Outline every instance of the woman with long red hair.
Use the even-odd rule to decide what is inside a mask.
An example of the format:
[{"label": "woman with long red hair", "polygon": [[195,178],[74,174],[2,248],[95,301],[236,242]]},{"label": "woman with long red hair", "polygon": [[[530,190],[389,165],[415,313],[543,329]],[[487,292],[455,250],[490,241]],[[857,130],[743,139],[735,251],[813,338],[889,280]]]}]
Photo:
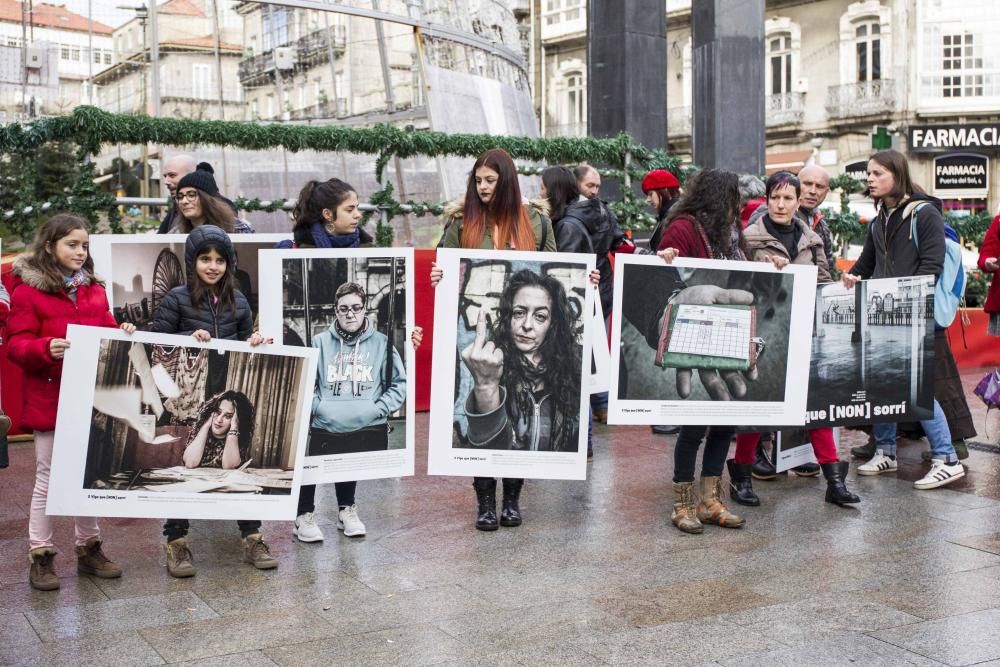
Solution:
[{"label": "woman with long red hair", "polygon": [[[548,215],[548,207],[545,203],[523,201],[515,165],[510,155],[502,149],[491,149],[479,155],[470,174],[464,199],[450,202],[445,208],[445,232],[438,247],[452,248],[541,251],[557,251],[556,240]],[[489,477],[476,477],[473,484],[477,497],[478,509],[476,529],[489,531],[496,530],[499,525],[513,527],[521,524],[519,497],[524,479],[503,478],[503,506],[499,522],[496,512],[496,479]],[[431,273],[431,282],[436,285],[443,273],[435,264]]]}]

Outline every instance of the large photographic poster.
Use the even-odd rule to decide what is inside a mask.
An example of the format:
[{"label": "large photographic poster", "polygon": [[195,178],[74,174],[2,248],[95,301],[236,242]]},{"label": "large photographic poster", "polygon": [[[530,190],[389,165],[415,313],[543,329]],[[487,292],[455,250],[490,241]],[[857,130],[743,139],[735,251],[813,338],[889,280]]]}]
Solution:
[{"label": "large photographic poster", "polygon": [[770,263],[679,259],[669,266],[656,256],[619,255],[616,262],[614,304],[621,317],[614,318],[612,336],[612,387],[609,404],[609,423],[626,424],[726,425],[804,424],[809,357],[817,271],[814,266],[790,265],[778,272]]},{"label": "large photographic poster", "polygon": [[428,461],[428,474],[567,479],[585,479],[592,313],[595,288],[589,284],[588,273],[595,268],[595,256],[582,254],[442,249],[437,252],[437,263],[444,275],[435,292],[434,356]]},{"label": "large photographic poster", "polygon": [[[110,305],[117,321],[134,323],[139,330],[147,330],[152,321],[159,303],[172,288],[185,284],[187,274],[185,258],[185,234],[166,235],[91,235],[90,240],[90,253],[94,260],[96,274],[107,283]],[[239,290],[246,296],[255,317],[258,313],[259,292],[261,285],[258,273],[258,250],[271,249],[280,241],[291,238],[288,234],[229,234],[237,257],[236,275]]]},{"label": "large photographic poster", "polygon": [[851,426],[882,422],[903,422],[930,419],[933,413],[934,341],[934,279],[930,276],[862,280],[848,291],[839,282],[820,286],[817,291],[806,423],[812,426]]},{"label": "large photographic poster", "polygon": [[203,345],[186,336],[137,332],[130,337],[117,329],[70,326],[67,337],[73,343],[65,355],[57,421],[47,514],[158,518],[290,520],[295,517],[309,418],[317,352],[311,349],[270,344],[252,349],[246,342],[216,340]]},{"label": "large photographic poster", "polygon": [[409,340],[414,320],[413,287],[413,249],[265,250],[261,252],[261,332],[287,345],[316,347],[319,355],[303,479],[304,483],[322,483],[407,476],[414,474],[414,354]]}]

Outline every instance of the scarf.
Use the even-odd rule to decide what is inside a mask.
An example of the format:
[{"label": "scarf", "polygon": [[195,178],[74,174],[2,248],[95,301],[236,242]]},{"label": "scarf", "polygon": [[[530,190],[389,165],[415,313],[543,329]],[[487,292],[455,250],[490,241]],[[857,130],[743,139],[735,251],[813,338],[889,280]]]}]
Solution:
[{"label": "scarf", "polygon": [[64,276],[64,287],[68,290],[75,291],[78,287],[87,283],[88,276],[83,270],[79,270],[71,276]]},{"label": "scarf", "polygon": [[344,342],[349,344],[354,342],[356,340],[364,333],[367,328],[367,318],[365,318],[360,328],[355,333],[348,332],[341,327],[338,321],[334,320],[335,329],[338,335]]},{"label": "scarf", "polygon": [[337,236],[331,236],[322,223],[314,223],[311,228],[311,232],[316,248],[352,248],[360,246],[360,230],[358,227],[351,235]]},{"label": "scarf", "polygon": [[729,253],[724,255],[712,246],[700,222],[695,221],[695,225],[704,245],[705,245],[710,259],[725,259],[739,261],[745,261],[746,257],[739,245],[740,237],[739,231],[734,225],[731,234],[730,245],[730,249]]}]

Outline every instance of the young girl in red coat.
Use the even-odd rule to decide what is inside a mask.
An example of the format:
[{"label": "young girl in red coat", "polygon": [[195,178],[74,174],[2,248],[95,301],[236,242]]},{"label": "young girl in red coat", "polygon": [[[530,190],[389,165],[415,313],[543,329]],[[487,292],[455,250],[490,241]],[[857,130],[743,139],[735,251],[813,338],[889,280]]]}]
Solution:
[{"label": "young girl in red coat", "polygon": [[[8,328],[9,357],[24,370],[22,424],[33,430],[36,455],[36,477],[30,509],[29,531],[30,585],[39,590],[59,589],[59,581],[55,573],[52,520],[45,514],[63,358],[71,342],[65,338],[69,324],[118,327],[110,311],[103,283],[94,275],[93,261],[89,255],[89,237],[85,221],[73,215],[59,214],[49,219],[37,233],[29,252],[13,264],[14,286],[11,293],[11,311]],[[91,517],[75,517],[75,540],[78,572],[104,578],[121,577],[122,569],[103,554],[97,520]],[[135,329],[132,324],[124,324],[120,327],[130,334]]]}]

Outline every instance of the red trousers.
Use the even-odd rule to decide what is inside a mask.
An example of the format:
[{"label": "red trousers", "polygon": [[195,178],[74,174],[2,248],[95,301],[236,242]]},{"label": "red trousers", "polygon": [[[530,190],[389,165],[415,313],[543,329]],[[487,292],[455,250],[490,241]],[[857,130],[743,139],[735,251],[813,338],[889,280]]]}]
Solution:
[{"label": "red trousers", "polygon": [[[833,429],[829,427],[812,429],[808,430],[816,459],[821,464],[838,462],[838,458],[835,441],[833,435]],[[752,464],[754,460],[756,447],[761,437],[761,433],[738,433],[736,440],[735,464]]]}]

